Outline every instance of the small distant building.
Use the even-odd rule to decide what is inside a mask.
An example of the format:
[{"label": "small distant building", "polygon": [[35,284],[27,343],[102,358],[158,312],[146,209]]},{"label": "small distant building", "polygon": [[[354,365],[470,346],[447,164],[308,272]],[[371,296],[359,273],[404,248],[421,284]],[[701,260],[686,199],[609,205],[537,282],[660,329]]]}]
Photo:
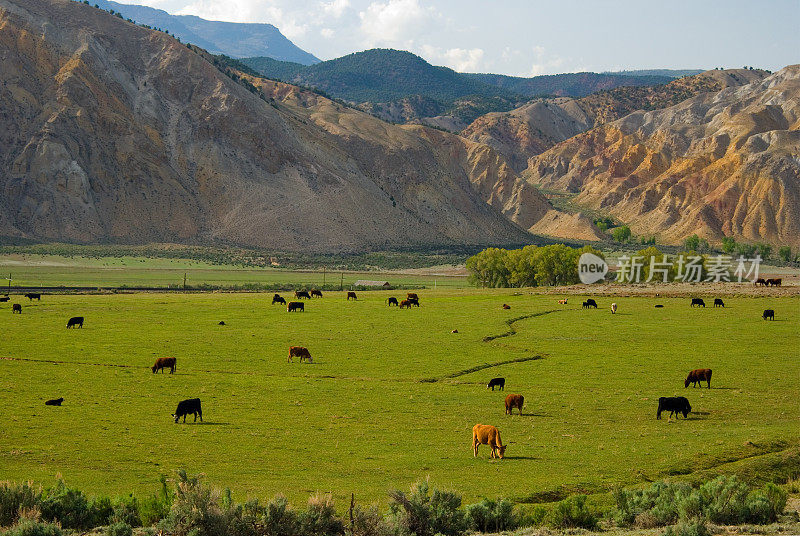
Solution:
[{"label": "small distant building", "polygon": [[354,284],[354,286],[371,287],[383,287],[388,288],[392,285],[387,281],[360,280],[357,280]]}]

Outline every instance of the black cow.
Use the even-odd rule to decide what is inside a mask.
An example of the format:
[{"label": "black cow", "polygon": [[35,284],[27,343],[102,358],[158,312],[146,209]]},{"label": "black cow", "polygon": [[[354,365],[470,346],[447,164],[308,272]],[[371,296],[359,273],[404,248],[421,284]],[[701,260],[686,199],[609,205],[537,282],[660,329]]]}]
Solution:
[{"label": "black cow", "polygon": [[314,297],[318,297],[323,298],[322,293],[320,290],[316,289],[312,289],[310,294],[312,298]]},{"label": "black cow", "polygon": [[223,326],[227,324],[223,321],[221,321],[217,324],[221,326]]},{"label": "black cow", "polygon": [[289,302],[287,305],[287,312],[300,311],[304,311],[304,303],[302,302]]},{"label": "black cow", "polygon": [[774,310],[770,309],[766,309],[768,310],[764,310],[762,317],[765,320],[770,319],[774,321],[775,317],[775,315]]},{"label": "black cow", "polygon": [[12,314],[14,313],[18,313],[21,314],[22,310],[21,305],[19,304],[13,304],[12,307]]},{"label": "black cow", "polygon": [[41,300],[41,294],[39,293],[28,293],[23,295],[26,297],[31,301],[34,299]]},{"label": "black cow", "polygon": [[419,300],[416,298],[407,298],[407,300],[406,301],[411,305],[418,307],[420,307]]},{"label": "black cow", "polygon": [[184,424],[187,414],[194,414],[194,422],[196,422],[199,414],[201,422],[203,421],[202,416],[201,402],[199,398],[182,400],[178,405],[176,411],[172,416],[174,417],[174,422],[177,423],[182,416]]},{"label": "black cow", "polygon": [[662,308],[665,307],[661,304],[657,304],[656,303],[655,308]]},{"label": "black cow", "polygon": [[5,297],[0,297],[0,302],[7,302],[11,299],[10,298],[9,296],[3,296]]},{"label": "black cow", "polygon": [[84,320],[84,317],[73,317],[68,320],[68,322],[66,326],[68,329],[71,328],[75,328],[76,326],[82,328]]},{"label": "black cow", "polygon": [[61,406],[62,402],[65,400],[62,396],[61,398],[49,400],[45,401],[45,405],[54,406]]},{"label": "black cow", "polygon": [[719,298],[715,298],[714,303],[714,307],[725,307],[723,300]]},{"label": "black cow", "polygon": [[279,303],[285,305],[286,303],[285,299],[283,298],[278,294],[274,294],[272,301],[272,305],[276,304],[274,303]]},{"label": "black cow", "polygon": [[308,291],[295,291],[295,298],[298,299],[311,299],[311,297]]},{"label": "black cow", "polygon": [[660,419],[663,411],[670,411],[670,417],[674,414],[677,420],[678,413],[683,413],[685,419],[692,410],[688,400],[684,397],[660,397],[659,400],[657,414],[657,419]]},{"label": "black cow", "polygon": [[388,306],[393,306],[391,305],[399,306],[398,301],[396,297],[389,297],[388,299],[387,297]]},{"label": "black cow", "polygon": [[493,392],[494,388],[498,386],[499,390],[504,390],[505,380],[504,378],[494,378],[490,380],[490,381],[487,385],[487,389],[491,388]]},{"label": "black cow", "polygon": [[699,308],[701,305],[704,309],[705,308],[705,304],[703,299],[699,298],[692,298],[691,305],[693,308],[696,304]]},{"label": "black cow", "polygon": [[597,310],[597,304],[594,299],[587,299],[583,304],[583,308],[589,309],[587,308],[593,307]]}]

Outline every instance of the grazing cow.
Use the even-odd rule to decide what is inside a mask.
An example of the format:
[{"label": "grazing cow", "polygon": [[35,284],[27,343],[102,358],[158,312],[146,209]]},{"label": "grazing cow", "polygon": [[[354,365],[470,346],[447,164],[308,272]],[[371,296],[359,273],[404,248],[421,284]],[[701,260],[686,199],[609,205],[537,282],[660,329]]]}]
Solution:
[{"label": "grazing cow", "polygon": [[176,424],[182,416],[185,424],[186,416],[190,414],[194,414],[194,422],[196,422],[198,415],[203,423],[201,404],[200,398],[196,398],[180,401],[174,414],[172,415]]},{"label": "grazing cow", "polygon": [[723,300],[719,298],[715,298],[714,303],[714,307],[725,307]]},{"label": "grazing cow", "polygon": [[708,387],[710,390],[710,384],[712,373],[712,369],[696,369],[691,371],[690,372],[685,381],[685,387],[688,387],[691,382],[696,387],[701,381],[707,381]]},{"label": "grazing cow", "polygon": [[310,299],[311,297],[308,292],[309,291],[295,291],[294,295],[296,299]]},{"label": "grazing cow", "polygon": [[476,424],[473,428],[473,438],[472,442],[474,454],[474,457],[477,457],[478,449],[479,445],[484,444],[491,446],[491,458],[503,458],[507,446],[502,445],[499,431],[496,427],[489,425]]},{"label": "grazing cow", "polygon": [[616,303],[612,303],[611,306],[611,310],[612,314],[615,314],[617,310],[617,305]]},{"label": "grazing cow", "polygon": [[558,300],[558,304],[565,305],[567,304],[568,300],[569,299],[566,298]]},{"label": "grazing cow", "polygon": [[504,390],[505,380],[504,378],[494,378],[490,380],[490,381],[487,385],[487,389],[491,388],[493,392],[496,386],[500,390]]},{"label": "grazing cow", "polygon": [[322,293],[320,290],[316,289],[312,289],[310,294],[312,298],[315,297],[323,298]]},{"label": "grazing cow", "polygon": [[221,321],[217,324],[221,326],[223,326],[227,324],[223,321]]},{"label": "grazing cow", "polygon": [[84,317],[73,317],[68,320],[66,327],[69,329],[69,328],[73,328],[73,330],[76,326],[82,328],[84,320]]},{"label": "grazing cow", "polygon": [[289,302],[287,305],[287,312],[300,311],[304,312],[304,303],[302,302]]},{"label": "grazing cow", "polygon": [[407,299],[405,299],[400,301],[399,306],[400,309],[406,308],[409,309],[411,308],[411,302]]},{"label": "grazing cow", "polygon": [[45,405],[52,406],[61,406],[64,399],[65,398],[61,397],[57,399],[46,400]]},{"label": "grazing cow", "polygon": [[286,303],[285,299],[278,294],[274,294],[272,301],[272,305],[276,304],[274,303],[279,303],[285,305]]},{"label": "grazing cow", "polygon": [[357,300],[357,296],[355,292],[352,291],[348,291],[347,296],[347,300],[349,301],[350,299]]},{"label": "grazing cow", "polygon": [[767,281],[763,278],[757,278],[754,284],[755,286],[762,285],[760,286],[765,286],[767,285]]},{"label": "grazing cow", "polygon": [[14,313],[18,313],[21,314],[22,310],[21,305],[19,304],[13,304],[12,307],[12,314]]},{"label": "grazing cow", "polygon": [[150,368],[154,374],[160,369],[163,375],[163,369],[167,368],[170,369],[170,374],[174,373],[176,366],[176,358],[172,357],[165,357],[161,358],[157,358],[156,363]]},{"label": "grazing cow", "polygon": [[26,297],[31,301],[34,299],[41,300],[41,294],[39,293],[28,293],[23,295]]},{"label": "grazing cow", "polygon": [[665,307],[661,304],[657,304],[653,307],[658,308],[662,308]]},{"label": "grazing cow", "polygon": [[513,415],[513,408],[518,408],[520,416],[522,413],[522,409],[524,402],[524,396],[517,394],[509,394],[505,400],[505,410],[507,415]]},{"label": "grazing cow", "polygon": [[502,307],[502,309],[507,310],[509,310],[511,307],[507,304],[503,304]]},{"label": "grazing cow", "polygon": [[415,293],[407,293],[407,299],[413,299],[418,300],[419,298],[417,294]]},{"label": "grazing cow", "polygon": [[767,282],[767,286],[781,286],[782,282],[782,278],[776,278],[774,279],[768,279]]},{"label": "grazing cow", "polygon": [[2,297],[0,297],[0,302],[8,302],[10,299],[10,297],[6,296]]},{"label": "grazing cow", "polygon": [[762,318],[765,320],[770,319],[774,321],[775,314],[773,309],[768,309],[763,311]]},{"label": "grazing cow", "polygon": [[657,414],[657,419],[660,419],[663,411],[670,411],[670,418],[674,414],[677,420],[678,413],[683,413],[685,419],[691,411],[691,407],[688,400],[684,397],[660,397],[659,400]]},{"label": "grazing cow", "polygon": [[296,346],[291,346],[289,350],[289,354],[287,362],[293,362],[293,357],[299,357],[301,364],[306,358],[310,363],[314,361],[308,349],[304,347]]},{"label": "grazing cow", "polygon": [[418,299],[412,298],[407,298],[407,300],[410,304],[411,305],[418,307],[420,306]]},{"label": "grazing cow", "polygon": [[696,304],[699,308],[701,305],[704,309],[705,308],[705,304],[703,299],[699,298],[692,298],[691,305],[693,308]]},{"label": "grazing cow", "polygon": [[583,304],[583,308],[587,308],[594,307],[596,310],[598,308],[596,301],[593,299],[587,299]]},{"label": "grazing cow", "polygon": [[458,329],[453,329],[451,332],[451,333],[456,334],[460,333],[459,332]]},{"label": "grazing cow", "polygon": [[388,306],[393,306],[391,305],[399,306],[398,301],[396,297],[389,297],[388,299],[387,297]]}]

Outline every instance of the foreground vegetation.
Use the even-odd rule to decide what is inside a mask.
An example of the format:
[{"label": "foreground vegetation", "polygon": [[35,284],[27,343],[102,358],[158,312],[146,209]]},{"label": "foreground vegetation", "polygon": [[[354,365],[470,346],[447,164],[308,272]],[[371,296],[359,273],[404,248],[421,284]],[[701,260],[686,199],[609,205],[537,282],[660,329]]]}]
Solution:
[{"label": "foreground vegetation", "polygon": [[[107,536],[130,536],[134,527],[148,527],[151,534],[210,536],[433,536],[459,536],[467,532],[494,533],[524,527],[547,526],[557,529],[581,528],[595,530],[604,517],[608,526],[648,528],[669,526],[668,533],[708,534],[707,523],[730,525],[774,523],[781,518],[787,503],[788,492],[773,482],[756,489],[735,477],[720,476],[695,488],[686,484],[659,481],[646,489],[619,489],[614,492],[616,504],[602,511],[588,503],[586,495],[576,495],[526,514],[516,511],[509,500],[484,498],[479,502],[462,506],[462,496],[455,492],[432,489],[427,481],[415,484],[408,493],[397,489],[389,491],[388,511],[381,512],[377,505],[364,506],[356,503],[352,494],[347,513],[337,511],[330,495],[311,495],[305,509],[293,509],[282,494],[265,504],[254,498],[236,504],[229,488],[222,491],[208,487],[200,478],[179,470],[172,489],[163,478],[160,492],[140,499],[133,494],[113,499],[106,496],[88,498],[81,490],[68,488],[62,480],[46,491],[27,484],[0,484],[0,528],[9,527],[8,536],[60,536],[62,529],[83,531],[103,527]],[[786,521],[799,522],[796,512]]]}]

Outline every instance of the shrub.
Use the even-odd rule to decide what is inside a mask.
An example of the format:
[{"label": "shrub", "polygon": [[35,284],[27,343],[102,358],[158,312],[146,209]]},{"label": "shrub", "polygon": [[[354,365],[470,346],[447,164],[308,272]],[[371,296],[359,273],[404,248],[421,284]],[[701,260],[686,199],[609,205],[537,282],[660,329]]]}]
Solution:
[{"label": "shrub", "polygon": [[317,495],[310,497],[306,511],[299,516],[301,529],[300,533],[304,536],[335,536],[344,534],[344,526],[341,520],[337,518],[331,495]]},{"label": "shrub", "polygon": [[80,529],[91,528],[96,516],[87,499],[81,491],[68,488],[63,481],[59,480],[55,486],[47,490],[40,503],[41,516],[45,521],[59,522],[64,529]]},{"label": "shrub", "polygon": [[467,522],[472,530],[479,532],[498,532],[506,530],[512,530],[516,528],[517,524],[513,511],[513,503],[505,499],[495,500],[484,498],[481,502],[472,504],[466,506],[466,514]]},{"label": "shrub", "polygon": [[557,503],[549,515],[549,524],[555,528],[582,528],[593,530],[597,528],[598,524],[598,519],[597,514],[586,505],[587,495],[574,495]]},{"label": "shrub", "polygon": [[105,536],[132,536],[132,527],[128,524],[124,522],[117,522],[108,526],[104,532]]},{"label": "shrub", "polygon": [[783,246],[779,248],[778,254],[781,260],[785,262],[791,262],[792,258],[792,252],[790,246]]},{"label": "shrub", "polygon": [[10,526],[18,520],[20,510],[25,509],[31,509],[38,505],[41,498],[41,491],[34,488],[28,483],[20,484],[2,483],[0,486],[0,526]]},{"label": "shrub", "polygon": [[168,488],[166,476],[162,474],[160,479],[161,487],[159,493],[153,495],[145,498],[138,502],[138,513],[142,526],[152,526],[168,516],[174,497]]},{"label": "shrub", "polygon": [[26,519],[21,521],[5,533],[4,536],[62,536],[62,530],[58,525],[45,522],[41,522],[29,519]]},{"label": "shrub", "polygon": [[413,485],[410,496],[399,490],[389,492],[390,500],[389,506],[398,528],[402,534],[421,536],[432,536],[436,534],[442,534],[448,536],[456,536],[465,530],[466,524],[464,513],[460,508],[461,504],[461,498],[458,494],[434,489],[433,494],[429,496],[429,483],[426,481]]},{"label": "shrub", "polygon": [[219,504],[219,494],[215,491],[201,483],[199,476],[189,477],[184,470],[179,470],[175,499],[169,515],[159,523],[159,527],[176,536],[214,536],[226,533],[226,525],[222,510]]},{"label": "shrub", "polygon": [[125,523],[133,527],[138,527],[142,525],[141,519],[139,513],[139,504],[137,500],[134,496],[120,497],[115,502],[110,516],[108,519],[110,523]]},{"label": "shrub", "polygon": [[681,484],[662,482],[655,482],[649,488],[629,490],[617,489],[614,493],[616,508],[614,512],[614,519],[619,526],[628,526],[635,525],[641,528],[651,528],[655,526],[662,526],[674,523],[679,517],[677,506],[681,499],[691,494],[692,488],[687,484]]},{"label": "shrub", "polygon": [[615,241],[619,242],[624,243],[628,242],[631,238],[632,233],[628,225],[623,225],[612,230],[612,236]]},{"label": "shrub", "polygon": [[356,505],[352,510],[351,524],[348,531],[351,536],[391,536],[393,532],[384,519],[376,505],[365,508]]},{"label": "shrub", "polygon": [[278,495],[275,499],[268,504],[263,517],[263,521],[264,533],[268,536],[294,536],[298,533],[300,524],[297,514],[288,507],[288,500],[282,495]]},{"label": "shrub", "polygon": [[681,522],[676,525],[668,527],[663,536],[710,536],[710,533],[704,522],[698,521],[689,523]]}]

